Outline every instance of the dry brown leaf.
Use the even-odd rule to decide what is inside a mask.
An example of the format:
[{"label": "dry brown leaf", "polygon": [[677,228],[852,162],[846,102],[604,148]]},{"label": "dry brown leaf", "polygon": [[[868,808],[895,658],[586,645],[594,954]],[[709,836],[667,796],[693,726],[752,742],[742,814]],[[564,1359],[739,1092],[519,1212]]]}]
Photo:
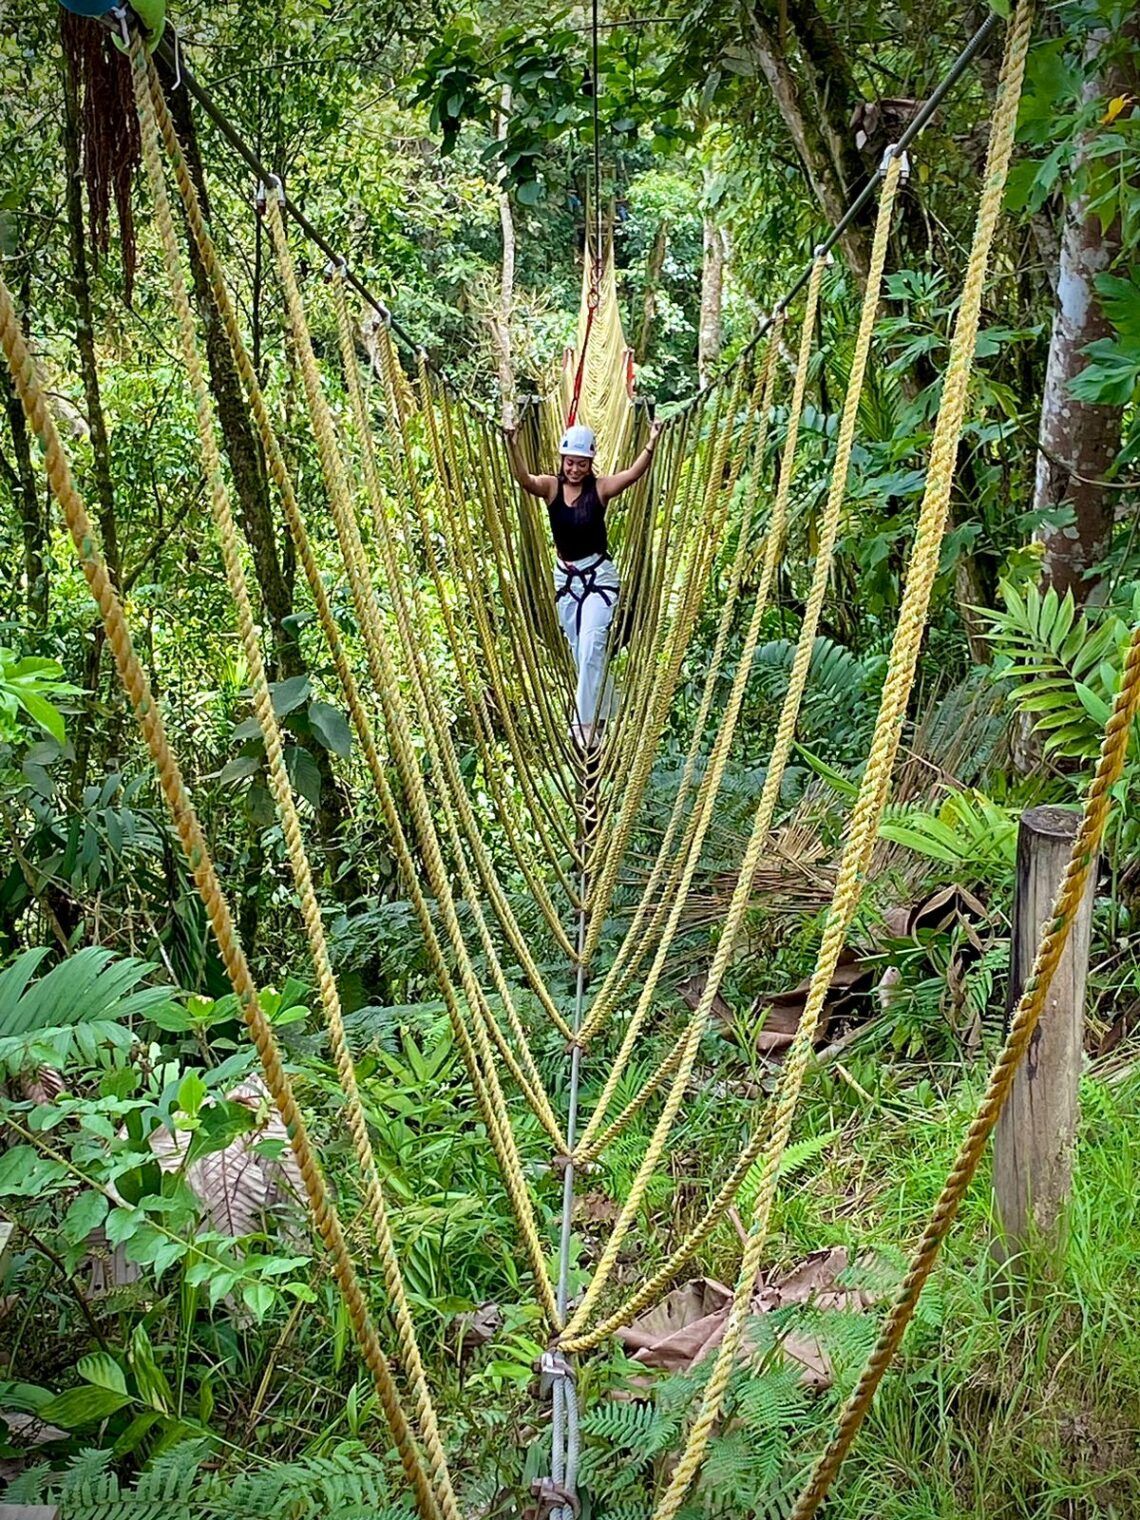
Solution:
[{"label": "dry brown leaf", "polygon": [[[874,965],[849,948],[843,948],[826,995],[816,1035],[816,1044],[825,1043],[832,1020],[838,1017],[852,1020],[874,985],[876,973]],[[757,1000],[757,1009],[767,1006],[768,1010],[763,1027],[756,1039],[757,1048],[763,1053],[774,1055],[781,1053],[791,1044],[805,1008],[812,978],[807,977],[793,989]]]},{"label": "dry brown leaf", "polygon": [[[669,1373],[687,1371],[723,1341],[733,1293],[725,1285],[708,1278],[697,1278],[674,1290],[656,1307],[616,1334],[638,1364]],[[795,1305],[808,1305],[825,1310],[861,1311],[875,1302],[876,1295],[865,1289],[842,1287],[837,1280],[847,1268],[850,1256],[845,1248],[839,1247],[814,1252],[783,1278],[762,1281],[752,1299],[751,1314],[755,1318]],[[780,1337],[779,1346],[784,1357],[799,1366],[804,1384],[819,1391],[831,1385],[832,1369],[826,1349],[816,1336],[793,1327]],[[748,1356],[746,1335],[739,1355]]]},{"label": "dry brown leaf", "polygon": [[723,1337],[732,1296],[732,1290],[713,1279],[698,1278],[676,1288],[651,1310],[617,1333],[619,1341],[642,1365],[672,1372],[687,1370],[717,1345]]},{"label": "dry brown leaf", "polygon": [[503,1316],[500,1306],[493,1302],[487,1302],[475,1309],[456,1316],[450,1327],[448,1339],[458,1357],[463,1361],[474,1350],[488,1343],[503,1325]]},{"label": "dry brown leaf", "polygon": [[0,1418],[7,1427],[10,1434],[15,1437],[24,1445],[35,1447],[71,1438],[71,1433],[44,1422],[35,1413],[15,1412],[4,1412]]},{"label": "dry brown leaf", "polygon": [[[677,991],[691,1009],[695,1009],[699,1006],[707,984],[707,974],[698,972],[677,984]],[[731,1007],[718,991],[714,998],[711,1011],[716,1016],[725,1020],[730,1020],[735,1016]]]}]

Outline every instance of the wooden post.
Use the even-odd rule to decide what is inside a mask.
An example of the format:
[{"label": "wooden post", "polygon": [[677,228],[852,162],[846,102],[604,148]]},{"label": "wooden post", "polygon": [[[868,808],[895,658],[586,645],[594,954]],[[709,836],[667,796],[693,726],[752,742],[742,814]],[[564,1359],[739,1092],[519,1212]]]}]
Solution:
[{"label": "wooden post", "polygon": [[[1079,1109],[1078,1092],[1083,1057],[1084,1003],[1095,879],[1093,871],[1042,1014],[997,1125],[994,1142],[994,1190],[1000,1233],[993,1246],[997,1261],[1004,1262],[1038,1243],[1055,1252],[1063,1238],[1064,1212],[1069,1195]],[[1048,921],[1078,826],[1080,815],[1067,809],[1044,805],[1026,810],[1020,818],[1011,956],[1010,1008],[1015,1007],[1031,968],[1043,924]]]}]

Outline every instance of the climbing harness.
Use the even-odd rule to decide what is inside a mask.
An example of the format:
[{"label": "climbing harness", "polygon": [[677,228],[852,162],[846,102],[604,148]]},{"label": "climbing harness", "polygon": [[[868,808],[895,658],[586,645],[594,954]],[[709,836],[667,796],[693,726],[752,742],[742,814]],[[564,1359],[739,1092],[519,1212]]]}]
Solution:
[{"label": "climbing harness", "polygon": [[[582,611],[589,597],[596,596],[608,607],[613,607],[617,599],[619,588],[616,582],[616,570],[608,556],[599,553],[589,561],[569,562],[559,560],[555,576],[557,602],[567,598],[575,604],[574,620],[576,634],[581,635]],[[613,585],[603,581],[602,575],[613,579]]]}]

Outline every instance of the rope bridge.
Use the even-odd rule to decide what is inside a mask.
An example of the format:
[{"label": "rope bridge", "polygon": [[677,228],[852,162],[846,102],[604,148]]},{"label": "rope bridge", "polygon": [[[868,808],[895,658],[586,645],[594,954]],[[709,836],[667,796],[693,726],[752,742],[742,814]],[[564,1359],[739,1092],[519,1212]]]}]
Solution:
[{"label": "rope bridge", "polygon": [[[514,488],[501,432],[420,354],[410,380],[383,325],[373,374],[361,372],[344,263],[332,262],[324,295],[336,332],[349,418],[334,418],[301,293],[279,180],[265,185],[264,215],[310,428],[362,650],[360,669],[346,645],[328,596],[295,484],[151,59],[137,30],[128,39],[148,189],[194,414],[195,434],[394,1334],[384,1345],[313,1143],[260,1003],[214,863],[104,563],[8,289],[0,282],[0,342],[64,515],[274,1101],[286,1123],[315,1228],[326,1250],[418,1512],[425,1520],[458,1520],[459,1510],[359,1092],[312,868],[284,758],[205,374],[174,204],[194,240],[516,1225],[524,1260],[548,1326],[542,1370],[552,1400],[550,1473],[534,1486],[539,1513],[570,1520],[577,1511],[578,1406],[573,1362],[663,1297],[759,1170],[728,1326],[655,1520],[677,1515],[707,1453],[768,1239],[781,1160],[811,1060],[821,1009],[858,903],[890,788],[949,509],[982,299],[1011,154],[1032,9],[1020,4],[1007,30],[976,223],[948,360],[922,503],[868,759],[852,809],[804,1012],[775,1091],[717,1195],[662,1265],[619,1302],[614,1270],[666,1154],[702,1039],[733,955],[780,800],[846,503],[847,480],[906,154],[890,150],[874,188],[879,192],[873,249],[823,513],[817,531],[814,570],[753,823],[702,995],[663,1058],[614,1113],[647,1032],[714,817],[739,724],[748,677],[794,517],[799,448],[827,251],[729,370],[665,425],[652,477],[636,484],[623,507],[618,555],[625,561],[627,601],[611,651],[621,697],[599,753],[584,753],[569,740],[573,669],[552,608],[548,530],[541,508]],[[1140,629],[1134,634],[1067,875],[974,1119],[854,1392],[791,1513],[808,1520],[823,1501],[899,1342],[980,1159],[1043,1005],[1106,823],[1140,694]],[[572,410],[597,428],[610,465],[628,454],[643,427],[633,402],[609,249],[588,241],[577,355],[550,397],[526,409],[522,444],[533,463],[555,451],[563,417]],[[652,1133],[581,1300],[571,1308],[567,1286],[575,1176],[656,1104]],[[721,597],[675,799],[633,902],[616,911],[623,876],[663,734],[683,721],[675,698],[711,594]],[[548,1141],[564,1204],[554,1272],[511,1116],[521,1102]],[[524,881],[541,936],[573,971],[572,1008],[558,992],[485,844],[488,813]],[[775,490],[768,484],[769,430],[781,385],[780,354],[799,325]],[[534,1052],[540,1039],[568,1048],[568,1108],[563,1118]],[[579,1113],[580,1075],[601,1054],[606,1080],[588,1116]],[[454,731],[460,712],[478,760],[478,811]],[[625,922],[612,961],[592,976],[604,934]],[[738,663],[726,676],[733,631],[745,625]]]}]

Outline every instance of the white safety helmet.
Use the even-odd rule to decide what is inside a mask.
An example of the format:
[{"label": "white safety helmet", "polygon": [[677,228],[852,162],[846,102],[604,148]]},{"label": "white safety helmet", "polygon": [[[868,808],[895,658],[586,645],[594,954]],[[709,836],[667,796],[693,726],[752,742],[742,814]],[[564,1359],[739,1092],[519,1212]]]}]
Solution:
[{"label": "white safety helmet", "polygon": [[596,435],[592,429],[582,424],[575,424],[567,427],[560,444],[560,454],[594,459],[597,449]]}]

